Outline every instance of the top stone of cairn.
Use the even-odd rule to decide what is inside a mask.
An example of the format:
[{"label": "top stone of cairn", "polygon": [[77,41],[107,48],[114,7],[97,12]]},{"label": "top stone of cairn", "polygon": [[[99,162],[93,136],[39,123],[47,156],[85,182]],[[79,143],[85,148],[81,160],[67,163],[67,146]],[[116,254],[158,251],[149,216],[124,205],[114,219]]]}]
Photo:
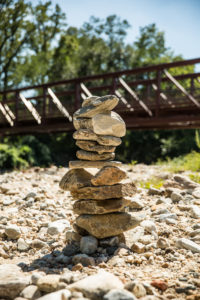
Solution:
[{"label": "top stone of cairn", "polygon": [[113,109],[116,107],[119,101],[119,100],[116,96],[112,95],[108,95],[103,97],[99,97],[93,96],[88,98],[83,101],[82,108],[81,108],[74,113],[74,117],[79,118],[83,118],[83,117],[87,118],[91,118],[98,114],[111,111]]}]

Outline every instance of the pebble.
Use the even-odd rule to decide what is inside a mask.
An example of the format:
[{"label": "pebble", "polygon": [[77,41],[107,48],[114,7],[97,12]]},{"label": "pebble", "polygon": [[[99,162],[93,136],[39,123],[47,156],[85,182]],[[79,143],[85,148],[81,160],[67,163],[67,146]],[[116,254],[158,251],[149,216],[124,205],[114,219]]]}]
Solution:
[{"label": "pebble", "polygon": [[190,240],[185,238],[180,238],[182,239],[178,239],[176,243],[178,247],[184,248],[188,250],[190,250],[195,253],[200,253],[200,245],[199,245],[196,243]]},{"label": "pebble", "polygon": [[50,293],[56,291],[59,281],[60,276],[52,274],[53,275],[49,275],[43,276],[37,280],[37,286],[39,290],[43,292]]},{"label": "pebble", "polygon": [[81,238],[80,243],[80,249],[82,253],[87,254],[92,254],[96,252],[98,245],[98,241],[95,237],[91,236],[85,236]]},{"label": "pebble", "polygon": [[63,220],[59,220],[57,221],[51,222],[48,224],[48,228],[47,233],[50,235],[56,235],[62,233],[65,229],[70,228],[70,222],[65,219],[61,219]]},{"label": "pebble", "polygon": [[41,293],[38,288],[38,287],[34,285],[30,285],[28,286],[24,289],[23,290],[20,294],[20,296],[25,298],[28,299],[36,299],[40,297],[41,297]]},{"label": "pebble", "polygon": [[136,300],[136,299],[132,293],[126,290],[122,289],[113,289],[110,291],[105,295],[104,294],[103,300]]},{"label": "pebble", "polygon": [[13,239],[14,239],[14,240],[19,238],[21,235],[21,231],[19,227],[15,225],[8,225],[5,230],[5,233],[8,238]]}]

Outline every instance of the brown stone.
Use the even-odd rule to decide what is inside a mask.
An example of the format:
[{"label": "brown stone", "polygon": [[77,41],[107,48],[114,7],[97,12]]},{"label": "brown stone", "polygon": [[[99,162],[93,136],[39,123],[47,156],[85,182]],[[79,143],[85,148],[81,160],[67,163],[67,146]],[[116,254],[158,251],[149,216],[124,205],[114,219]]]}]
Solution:
[{"label": "brown stone", "polygon": [[87,160],[94,161],[99,160],[97,161],[106,160],[111,160],[115,158],[115,153],[105,153],[99,154],[95,152],[93,152],[82,150],[78,150],[76,153],[77,158],[81,160]]},{"label": "brown stone", "polygon": [[89,186],[91,185],[91,178],[94,177],[90,173],[83,169],[72,169],[68,171],[66,171],[68,172],[64,175],[59,184],[60,188],[64,190],[70,190],[68,191],[76,190],[79,188]]},{"label": "brown stone", "polygon": [[91,97],[86,97],[88,98],[84,99],[81,106],[83,107],[91,105],[93,101],[101,97],[97,96],[89,96]]},{"label": "brown stone", "polygon": [[113,185],[118,183],[122,180],[126,178],[126,174],[123,170],[116,167],[103,167],[91,180],[92,184],[96,186],[107,185]]},{"label": "brown stone", "polygon": [[134,184],[132,183],[128,183],[124,184],[118,184],[110,186],[103,186],[85,187],[81,188],[75,191],[72,191],[71,193],[74,199],[78,200],[81,199],[87,199],[102,200],[116,198],[122,198],[128,196],[132,196],[136,192],[136,188]]},{"label": "brown stone", "polygon": [[73,169],[88,168],[101,168],[105,166],[120,166],[121,164],[121,162],[115,161],[87,161],[81,160],[78,160],[74,161],[70,161],[69,164],[69,168]]},{"label": "brown stone", "polygon": [[88,129],[80,129],[76,131],[75,131],[73,135],[73,138],[77,140],[90,140],[97,141],[98,137],[92,130]]},{"label": "brown stone", "polygon": [[113,212],[119,212],[124,211],[125,207],[128,205],[129,201],[125,201],[127,200],[122,198],[120,199],[116,199],[100,200],[102,201],[96,200],[79,200],[74,203],[73,208],[74,213],[79,214],[103,214]]},{"label": "brown stone", "polygon": [[101,154],[107,152],[114,152],[116,148],[117,147],[111,146],[106,146],[100,145],[95,141],[91,141],[77,140],[76,143],[77,146],[83,150],[97,152],[99,154]]},{"label": "brown stone", "polygon": [[93,127],[92,124],[92,119],[86,118],[73,118],[73,124],[76,130],[83,129],[91,129],[91,131]]},{"label": "brown stone", "polygon": [[94,99],[86,106],[84,106],[78,110],[74,113],[74,117],[82,118],[81,117],[91,118],[96,115],[100,113],[104,113],[108,111],[110,111],[118,104],[119,100],[115,95],[106,95],[108,96],[101,97]]},{"label": "brown stone", "polygon": [[142,220],[142,218],[138,216],[135,216],[129,213],[122,213],[118,212],[120,213],[112,213],[100,215],[83,215],[79,216],[76,220],[76,224],[80,227],[84,229],[97,238],[104,238],[106,237],[118,235],[139,225]]},{"label": "brown stone", "polygon": [[107,135],[102,136],[104,135],[100,136],[96,136],[99,138],[97,138],[97,142],[101,145],[113,146],[117,146],[121,144],[122,142],[122,140],[118,137],[111,136]]}]

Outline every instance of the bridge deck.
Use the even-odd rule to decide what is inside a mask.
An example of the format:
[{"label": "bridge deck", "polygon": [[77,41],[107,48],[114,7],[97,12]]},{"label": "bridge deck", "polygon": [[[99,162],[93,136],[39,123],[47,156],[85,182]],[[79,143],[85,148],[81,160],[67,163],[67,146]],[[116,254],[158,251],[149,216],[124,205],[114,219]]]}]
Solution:
[{"label": "bridge deck", "polygon": [[116,94],[121,100],[116,109],[124,119],[129,129],[156,129],[185,128],[200,128],[200,73],[194,73],[184,74],[184,66],[200,63],[200,58],[196,59],[176,62],[110,73],[67,80],[51,83],[0,92],[0,134],[14,134],[44,132],[56,132],[69,131],[73,129],[72,118],[74,111],[79,108],[83,99],[91,94],[95,95]]}]

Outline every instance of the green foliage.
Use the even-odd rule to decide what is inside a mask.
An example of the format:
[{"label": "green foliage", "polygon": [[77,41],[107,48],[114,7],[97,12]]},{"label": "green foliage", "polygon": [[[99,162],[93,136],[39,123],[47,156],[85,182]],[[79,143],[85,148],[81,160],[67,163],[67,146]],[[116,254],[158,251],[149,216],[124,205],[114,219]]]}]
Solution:
[{"label": "green foliage", "polygon": [[199,173],[192,173],[190,174],[189,175],[190,179],[199,184],[200,184],[200,177]]},{"label": "green foliage", "polygon": [[178,172],[191,171],[195,172],[200,171],[200,153],[195,151],[192,151],[192,152],[183,156],[180,156],[173,159],[168,159],[168,161],[160,162],[158,162],[158,164],[163,165],[170,171],[173,172]]},{"label": "green foliage", "polygon": [[143,188],[147,189],[154,188],[160,189],[163,185],[164,181],[161,179],[155,176],[150,177],[148,180],[143,181],[139,181],[139,185],[142,189]]},{"label": "green foliage", "polygon": [[24,168],[28,167],[30,162],[32,161],[32,151],[30,147],[26,146],[22,146],[18,147],[2,144],[0,144],[0,168],[3,169],[7,169]]},{"label": "green foliage", "polygon": [[200,149],[200,140],[199,131],[197,130],[195,130],[195,141],[198,148]]}]

